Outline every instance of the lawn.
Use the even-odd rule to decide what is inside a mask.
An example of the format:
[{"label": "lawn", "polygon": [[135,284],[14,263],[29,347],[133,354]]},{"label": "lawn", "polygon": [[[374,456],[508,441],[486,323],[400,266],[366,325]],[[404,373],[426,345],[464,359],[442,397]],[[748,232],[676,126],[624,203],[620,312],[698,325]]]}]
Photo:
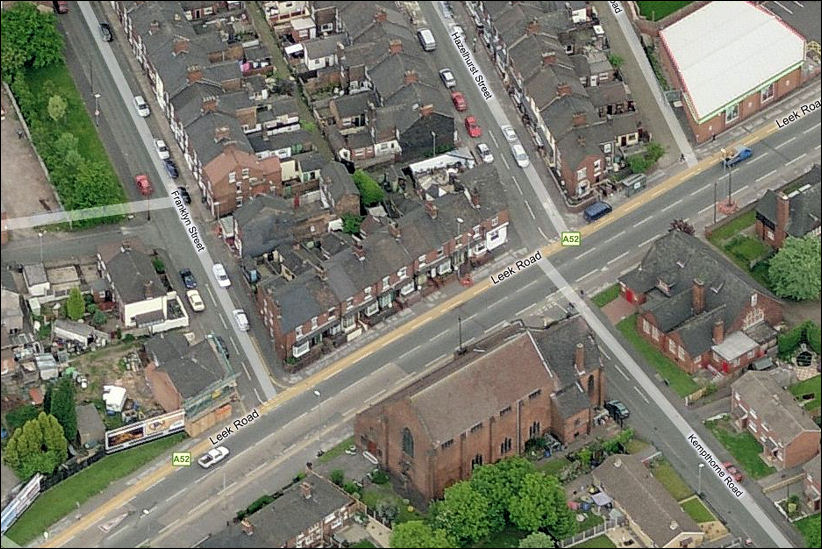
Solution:
[{"label": "lawn", "polygon": [[76,509],[77,501],[81,504],[102,491],[111,483],[125,477],[171,449],[183,440],[184,434],[177,434],[108,456],[93,465],[61,482],[41,495],[7,532],[7,536],[20,545],[25,545],[39,536],[53,524]]},{"label": "lawn", "polygon": [[674,390],[679,396],[684,397],[699,389],[699,385],[672,361],[666,357],[658,350],[639,335],[636,329],[636,313],[618,323],[617,327],[623,335],[648,362],[652,365]]},{"label": "lawn", "polygon": [[681,505],[684,511],[693,519],[698,523],[702,523],[715,521],[716,517],[711,513],[698,497],[695,497],[682,503]]},{"label": "lawn", "polygon": [[806,401],[802,406],[807,410],[814,410],[819,408],[822,403],[822,376],[818,375],[791,386],[790,389],[791,393],[799,400],[804,394],[814,394],[814,399]]},{"label": "lawn", "polygon": [[737,235],[725,245],[725,249],[732,255],[745,263],[745,265],[749,265],[753,261],[759,259],[766,255],[770,248],[759,240],[752,237],[741,235]]},{"label": "lawn", "polygon": [[528,535],[529,533],[515,528],[510,525],[501,531],[493,534],[484,540],[478,543],[475,547],[478,548],[485,548],[489,549],[494,548],[515,548],[519,546],[519,541]]},{"label": "lawn", "polygon": [[617,546],[605,535],[601,535],[590,539],[582,543],[572,546],[575,548],[613,548]]},{"label": "lawn", "polygon": [[637,4],[642,15],[653,21],[657,21],[692,3],[691,1],[638,1]]},{"label": "lawn", "polygon": [[557,456],[537,465],[538,470],[547,474],[556,476],[566,467],[572,463],[563,456]]},{"label": "lawn", "polygon": [[722,242],[731,238],[751,226],[755,224],[756,218],[755,209],[743,214],[713,231],[708,241],[721,248]]},{"label": "lawn", "polygon": [[353,444],[354,437],[353,436],[344,440],[318,458],[317,459],[318,463],[326,463],[331,461],[335,458],[344,453],[347,448]]},{"label": "lawn", "polygon": [[605,305],[618,298],[620,289],[619,284],[615,284],[599,293],[592,298],[592,302],[599,307],[603,307]]},{"label": "lawn", "polygon": [[626,443],[625,447],[626,451],[630,454],[637,454],[641,452],[648,447],[648,443],[647,443],[636,438],[632,438]]},{"label": "lawn", "polygon": [[582,522],[577,522],[577,532],[581,533],[600,524],[604,523],[604,519],[603,517],[590,512],[585,513],[585,520]]},{"label": "lawn", "polygon": [[821,518],[819,514],[818,514],[801,519],[793,523],[799,530],[802,534],[806,542],[807,547],[816,548],[822,547],[822,541],[820,531],[820,524]]},{"label": "lawn", "polygon": [[652,470],[653,475],[666,489],[676,501],[680,501],[690,496],[694,493],[677,472],[670,463],[664,460],[661,460],[654,463]]},{"label": "lawn", "polygon": [[737,461],[737,465],[742,467],[751,478],[758,479],[773,473],[777,470],[765,464],[759,456],[763,449],[760,443],[747,431],[740,433],[734,432],[726,420],[706,421],[706,425],[720,442],[724,445]]}]

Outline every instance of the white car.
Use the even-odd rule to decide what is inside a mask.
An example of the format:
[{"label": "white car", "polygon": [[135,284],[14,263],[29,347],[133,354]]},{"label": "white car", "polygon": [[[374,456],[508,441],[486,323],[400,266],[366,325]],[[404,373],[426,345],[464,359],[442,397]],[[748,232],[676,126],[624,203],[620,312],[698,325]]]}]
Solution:
[{"label": "white car", "polygon": [[458,24],[451,24],[449,27],[450,34],[452,35],[456,33],[457,34],[459,38],[464,39],[465,35],[463,28]]},{"label": "white car", "polygon": [[519,141],[516,133],[512,126],[508,125],[505,125],[500,127],[506,139],[510,143],[515,143]]},{"label": "white car", "polygon": [[170,159],[170,153],[163,139],[154,139],[155,150],[157,151],[158,155],[161,160]]},{"label": "white car", "polygon": [[236,309],[232,311],[233,317],[239,328],[243,331],[249,331],[249,325],[247,317],[245,313],[242,309]]},{"label": "white car", "polygon": [[139,95],[134,97],[134,104],[137,112],[139,116],[144,117],[148,117],[150,114],[150,109],[142,96]]},{"label": "white car", "polygon": [[515,143],[511,146],[511,150],[514,157],[518,166],[522,168],[527,168],[530,164],[528,156],[523,147],[520,143]]},{"label": "white car", "polygon": [[205,310],[205,306],[203,301],[199,293],[196,289],[186,291],[186,295],[188,299],[193,311],[198,312]]},{"label": "white car", "polygon": [[493,163],[494,159],[493,155],[490,150],[488,146],[484,143],[479,143],[476,148],[479,155],[482,161],[487,164]]},{"label": "white car", "polygon": [[207,469],[225,459],[229,454],[229,450],[223,446],[212,449],[198,459],[198,464],[203,468]]},{"label": "white car", "polygon": [[220,287],[225,288],[229,287],[232,284],[228,276],[224,267],[221,263],[215,263],[213,266],[213,273]]},{"label": "white car", "polygon": [[456,81],[451,69],[447,68],[439,70],[439,74],[444,85],[448,88],[454,88],[456,85]]}]

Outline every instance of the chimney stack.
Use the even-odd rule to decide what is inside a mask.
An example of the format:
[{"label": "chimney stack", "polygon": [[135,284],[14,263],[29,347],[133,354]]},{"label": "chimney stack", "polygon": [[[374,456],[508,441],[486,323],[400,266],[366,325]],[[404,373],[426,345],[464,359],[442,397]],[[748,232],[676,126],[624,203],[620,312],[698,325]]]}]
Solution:
[{"label": "chimney stack", "polygon": [[553,65],[557,64],[556,63],[557,57],[555,52],[545,52],[542,56],[543,66]]},{"label": "chimney stack", "polygon": [[249,536],[253,535],[254,531],[254,527],[253,526],[247,519],[243,519],[240,524],[241,524],[241,528],[243,532],[244,533]]},{"label": "chimney stack", "polygon": [[572,115],[572,124],[574,127],[578,127],[586,125],[587,121],[587,117],[586,113],[582,112],[577,112]]},{"label": "chimney stack", "polygon": [[215,136],[214,138],[216,143],[226,140],[230,137],[230,129],[226,126],[220,126],[215,129]]},{"label": "chimney stack", "polygon": [[396,221],[390,220],[388,226],[389,232],[396,240],[400,240],[401,232],[399,227]]},{"label": "chimney stack", "polygon": [[303,481],[300,486],[302,495],[304,499],[311,499],[312,495],[312,487],[310,483],[306,481]]},{"label": "chimney stack", "polygon": [[145,299],[149,299],[153,297],[153,281],[149,280],[149,281],[144,282],[144,295]]},{"label": "chimney stack", "polygon": [[570,95],[572,91],[570,86],[567,82],[563,82],[557,85],[557,92],[558,96],[562,97],[563,96]]},{"label": "chimney stack", "polygon": [[397,39],[393,39],[389,41],[389,53],[393,55],[394,54],[402,53],[403,49],[401,40]]},{"label": "chimney stack", "polygon": [[785,235],[790,213],[790,200],[787,195],[781,192],[777,194],[776,217],[776,222],[775,233],[777,234],[781,233]]},{"label": "chimney stack", "polygon": [[175,37],[173,41],[173,55],[177,55],[181,53],[189,53],[189,42],[187,39],[180,37]]},{"label": "chimney stack", "polygon": [[424,117],[433,114],[434,108],[435,107],[431,104],[425,104],[427,105],[423,105],[420,109],[420,115]]},{"label": "chimney stack", "polygon": [[575,353],[574,363],[575,367],[578,371],[584,371],[584,364],[585,352],[583,343],[580,342],[576,344]]},{"label": "chimney stack", "polygon": [[701,314],[704,310],[705,306],[705,293],[704,282],[700,279],[696,278],[693,280],[692,297],[692,307],[695,315]]},{"label": "chimney stack", "polygon": [[379,8],[375,13],[373,18],[375,22],[381,23],[386,21],[387,19],[387,12],[383,8]]},{"label": "chimney stack", "polygon": [[713,343],[717,345],[721,344],[724,340],[724,322],[721,320],[716,320],[714,324],[712,329],[712,333]]},{"label": "chimney stack", "polygon": [[160,23],[158,20],[152,20],[151,24],[150,22],[149,34],[152,34],[158,31],[159,31]]},{"label": "chimney stack", "polygon": [[535,18],[530,21],[526,27],[526,34],[535,34],[539,32],[540,28],[540,26],[536,18]]},{"label": "chimney stack", "polygon": [[472,188],[470,192],[471,202],[472,206],[476,209],[480,209],[480,198],[478,190],[477,190],[476,187]]},{"label": "chimney stack", "polygon": [[366,253],[361,241],[355,240],[353,248],[353,252],[355,256],[360,260],[358,261],[364,261]]},{"label": "chimney stack", "polygon": [[405,85],[419,82],[418,81],[418,76],[416,71],[412,69],[412,70],[405,71],[404,76],[404,81]]},{"label": "chimney stack", "polygon": [[431,219],[435,219],[437,218],[438,210],[437,206],[432,202],[434,201],[426,201],[425,204],[425,209],[428,214],[431,218]]},{"label": "chimney stack", "polygon": [[196,64],[191,66],[187,67],[187,79],[188,83],[193,83],[202,80],[203,75],[202,68]]},{"label": "chimney stack", "polygon": [[218,101],[216,96],[209,96],[202,99],[201,110],[202,113],[215,112],[217,108]]}]

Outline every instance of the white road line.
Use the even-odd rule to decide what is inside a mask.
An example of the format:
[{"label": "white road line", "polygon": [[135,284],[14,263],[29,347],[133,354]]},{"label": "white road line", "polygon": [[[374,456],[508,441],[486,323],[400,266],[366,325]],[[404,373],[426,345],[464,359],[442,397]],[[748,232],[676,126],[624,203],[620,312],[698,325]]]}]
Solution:
[{"label": "white road line", "polygon": [[774,0],[774,3],[779,6],[783,9],[790,14],[793,14],[793,11],[792,11],[788,8],[782,4],[777,0]]},{"label": "white road line", "polygon": [[207,285],[206,288],[207,291],[210,297],[211,297],[212,303],[215,307],[217,307],[217,303],[215,297],[212,292],[210,285]]},{"label": "white road line", "polygon": [[527,201],[525,201],[526,208],[528,209],[529,213],[534,220],[536,219],[535,216],[535,215],[532,209]]},{"label": "white road line", "polygon": [[701,187],[694,190],[694,191],[689,194],[689,196],[694,196],[707,189],[707,187]]},{"label": "white road line", "polygon": [[586,278],[590,276],[599,272],[598,269],[595,269],[577,279],[577,282],[580,282]]},{"label": "white road line", "polygon": [[699,215],[703,214],[702,213],[711,209],[716,205],[712,204],[708,206],[707,206],[699,211],[698,214]]},{"label": "white road line", "polygon": [[732,195],[739,193],[748,188],[748,184],[747,184],[743,186],[733,191],[732,190]]},{"label": "white road line", "polygon": [[807,134],[811,132],[816,131],[820,125],[819,121],[818,123],[802,132],[803,134]]},{"label": "white road line", "polygon": [[764,153],[760,155],[755,155],[753,159],[748,162],[748,165],[750,165],[757,162],[762,159],[768,157],[768,153]]},{"label": "white road line", "polygon": [[256,387],[253,388],[255,396],[258,400],[258,401],[261,405],[264,401],[260,396],[257,391]]},{"label": "white road line", "polygon": [[442,332],[432,338],[431,337],[431,341],[437,340],[447,334],[448,333],[444,331]]},{"label": "white road line", "polygon": [[510,170],[510,167],[505,157],[506,156],[501,156],[501,160],[502,160],[506,167],[506,169]]},{"label": "white road line", "polygon": [[534,303],[532,304],[527,306],[515,313],[514,317],[519,317],[525,312],[529,309],[536,305],[538,303]]},{"label": "white road line", "polygon": [[627,380],[629,380],[630,379],[628,375],[624,372],[622,368],[620,368],[618,364],[615,361],[613,364],[614,366],[621,375]]},{"label": "white road line", "polygon": [[647,403],[649,403],[648,399],[647,398],[640,390],[635,384],[633,387],[642,399]]},{"label": "white road line", "polygon": [[658,238],[658,234],[654,236],[641,243],[636,247],[640,248],[643,248]]},{"label": "white road line", "polygon": [[597,345],[598,348],[600,352],[601,353],[605,356],[607,360],[610,360],[611,358],[607,353],[601,346]]},{"label": "white road line", "polygon": [[756,179],[755,180],[756,183],[760,182],[762,180],[771,176],[777,172],[777,170],[775,169],[771,171],[760,177]]},{"label": "white road line", "polygon": [[646,217],[636,223],[635,222],[635,226],[638,226],[650,220],[650,217]]},{"label": "white road line", "polygon": [[785,146],[790,143],[796,139],[796,136],[793,136],[780,144],[775,146],[774,148],[778,149]]},{"label": "white road line", "polygon": [[218,317],[220,320],[225,329],[228,329],[227,325],[224,319],[223,318],[222,314],[218,314]]},{"label": "white road line", "polygon": [[586,255],[595,251],[596,249],[596,247],[594,247],[582,253],[577,256],[577,259],[580,259]]},{"label": "white road line", "polygon": [[387,389],[384,388],[379,391],[364,401],[366,403],[365,404],[369,405],[373,402],[377,401],[381,395],[385,393]]},{"label": "white road line", "polygon": [[538,231],[539,231],[544,240],[548,241],[549,239],[545,234],[542,229],[543,228],[538,227]]},{"label": "white road line", "polygon": [[244,361],[242,364],[242,366],[244,371],[248,379],[251,380],[251,377],[248,370],[246,365]]},{"label": "white road line", "polygon": [[793,3],[798,6],[802,8],[805,6],[796,0],[793,0]]},{"label": "white road line", "polygon": [[233,346],[236,353],[239,354],[239,350],[237,345],[233,337],[231,337],[229,338]]},{"label": "white road line", "polygon": [[791,164],[803,158],[808,154],[806,153],[802,153],[802,154],[789,161],[785,164],[786,166]]},{"label": "white road line", "polygon": [[408,355],[415,352],[420,347],[419,345],[402,354],[397,357],[397,361],[399,361],[406,357]]},{"label": "white road line", "polygon": [[488,333],[492,331],[494,331],[508,324],[508,321],[502,321],[486,329],[483,333]]},{"label": "white road line", "polygon": [[623,230],[618,233],[614,235],[608,239],[603,242],[603,244],[604,244],[623,235],[625,232],[625,230]]},{"label": "white road line", "polygon": [[512,177],[512,179],[514,182],[521,196],[522,195],[524,194],[519,184],[516,179]]},{"label": "white road line", "polygon": [[683,199],[679,199],[661,210],[663,212],[664,212],[676,206],[683,201]]},{"label": "white road line", "polygon": [[[498,143],[495,137],[494,137],[493,133],[489,132],[489,135],[494,143],[495,146],[498,150]],[[498,153],[499,155],[499,150]]]},{"label": "white road line", "polygon": [[627,255],[628,255],[629,251],[625,251],[625,252],[616,257],[606,263],[609,265],[621,259]]}]

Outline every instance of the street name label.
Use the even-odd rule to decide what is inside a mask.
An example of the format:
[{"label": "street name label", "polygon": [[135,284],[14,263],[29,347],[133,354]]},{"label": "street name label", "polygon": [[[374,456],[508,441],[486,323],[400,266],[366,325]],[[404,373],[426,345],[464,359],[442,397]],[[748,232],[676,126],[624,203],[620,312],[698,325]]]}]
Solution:
[{"label": "street name label", "polygon": [[460,55],[463,59],[468,70],[486,101],[493,97],[484,76],[480,71],[479,67],[475,64],[472,58],[471,53],[467,45],[463,43],[461,35],[457,32],[453,32],[451,36],[456,47]]},{"label": "street name label", "polygon": [[706,449],[704,445],[699,439],[695,433],[691,433],[687,438],[688,442],[694,447],[698,454],[704,461],[705,463],[726,486],[733,495],[740,500],[745,494],[737,484],[733,477],[725,470],[723,465]]},{"label": "street name label", "polygon": [[822,108],[822,100],[818,99],[800,107],[799,111],[793,110],[790,115],[774,120],[778,128],[783,128],[793,122],[797,121],[805,115],[809,114]]},{"label": "street name label", "polygon": [[577,231],[566,231],[561,233],[561,246],[581,246],[581,233]]},{"label": "street name label", "polygon": [[170,195],[172,198],[179,217],[183,224],[197,252],[201,253],[205,251],[205,247],[200,237],[197,226],[192,222],[190,214],[180,194],[179,190],[175,189]]},{"label": "street name label", "polygon": [[619,2],[613,0],[609,0],[609,2],[614,14],[617,14],[622,12]]},{"label": "street name label", "polygon": [[177,467],[187,467],[191,466],[191,452],[172,452],[172,466]]},{"label": "street name label", "polygon": [[514,265],[508,267],[504,270],[490,277],[493,284],[498,284],[504,280],[512,277],[522,270],[532,265],[536,264],[536,262],[542,259],[541,251],[538,251],[527,258],[516,261]]},{"label": "street name label", "polygon": [[224,441],[233,433],[248,425],[260,417],[259,411],[255,409],[249,414],[233,421],[232,425],[226,426],[219,433],[209,437],[210,442],[215,446]]}]

